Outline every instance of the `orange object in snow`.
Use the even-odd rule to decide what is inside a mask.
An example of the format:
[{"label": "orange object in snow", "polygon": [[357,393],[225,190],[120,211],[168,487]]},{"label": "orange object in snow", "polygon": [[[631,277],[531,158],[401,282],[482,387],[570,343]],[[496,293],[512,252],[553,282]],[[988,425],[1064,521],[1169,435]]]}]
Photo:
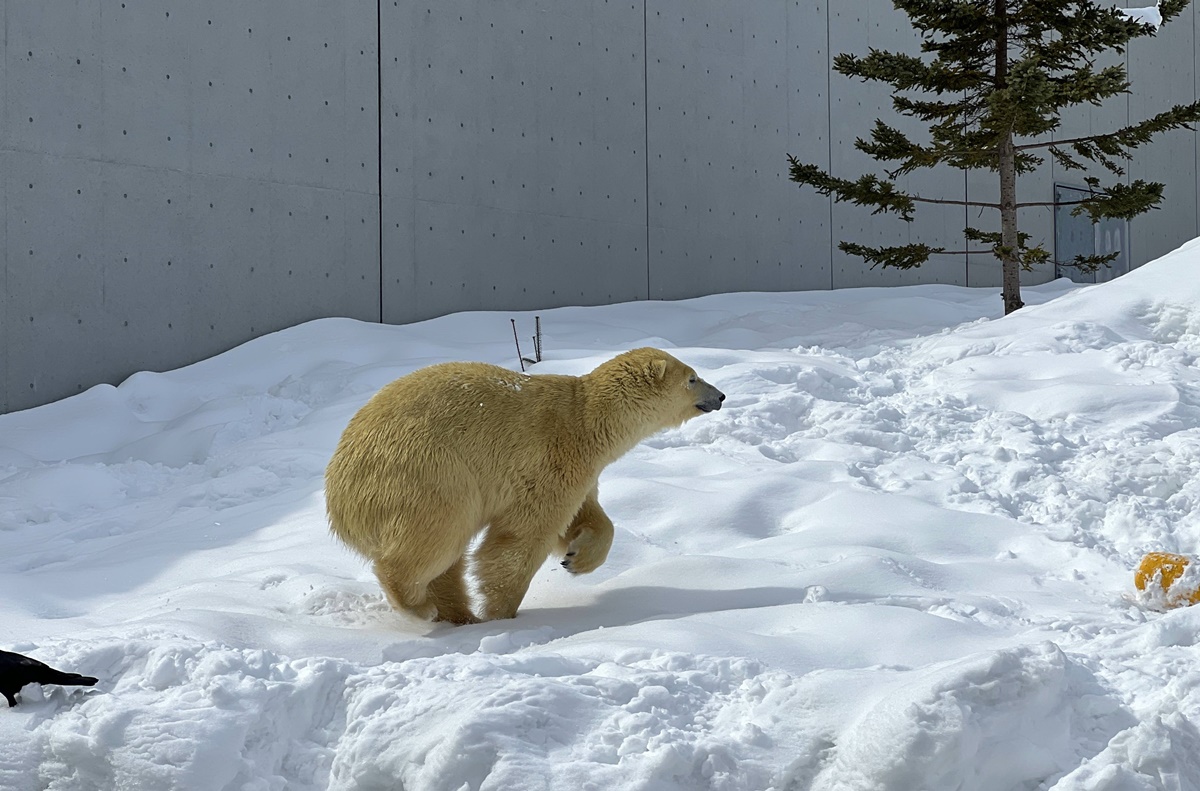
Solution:
[{"label": "orange object in snow", "polygon": [[1135,572],[1135,587],[1143,591],[1157,579],[1166,595],[1167,606],[1182,606],[1200,603],[1200,588],[1194,587],[1190,590],[1181,589],[1172,591],[1172,587],[1184,574],[1185,568],[1190,564],[1190,558],[1178,554],[1159,552],[1153,552],[1145,555]]}]

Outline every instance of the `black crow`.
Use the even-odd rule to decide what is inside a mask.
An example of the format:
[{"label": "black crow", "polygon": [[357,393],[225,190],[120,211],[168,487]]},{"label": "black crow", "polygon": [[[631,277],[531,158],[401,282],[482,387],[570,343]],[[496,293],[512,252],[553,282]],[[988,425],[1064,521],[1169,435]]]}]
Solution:
[{"label": "black crow", "polygon": [[29,683],[91,686],[96,684],[99,679],[78,674],[60,671],[34,659],[15,653],[0,650],[0,692],[7,700],[10,707],[16,705],[16,694]]}]

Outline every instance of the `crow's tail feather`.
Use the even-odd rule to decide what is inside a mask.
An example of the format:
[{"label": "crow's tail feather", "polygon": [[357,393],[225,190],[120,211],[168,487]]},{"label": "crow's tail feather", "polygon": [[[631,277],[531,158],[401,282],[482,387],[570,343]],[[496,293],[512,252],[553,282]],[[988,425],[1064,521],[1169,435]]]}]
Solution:
[{"label": "crow's tail feather", "polygon": [[48,683],[62,685],[94,686],[98,681],[97,678],[85,676],[75,673],[70,673],[59,671],[54,671],[46,676],[41,683]]}]

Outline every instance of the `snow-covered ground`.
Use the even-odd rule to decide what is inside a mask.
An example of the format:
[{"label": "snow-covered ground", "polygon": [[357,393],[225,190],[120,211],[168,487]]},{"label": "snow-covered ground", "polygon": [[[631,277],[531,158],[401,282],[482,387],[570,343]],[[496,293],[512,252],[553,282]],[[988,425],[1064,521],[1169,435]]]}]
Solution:
[{"label": "snow-covered ground", "polygon": [[[1062,281],[1025,292],[1030,307],[1001,320],[997,291],[928,286],[793,294],[748,294],[541,312],[546,359],[534,372],[582,373],[619,351],[641,345],[665,346],[729,395],[724,409],[647,440],[601,477],[601,500],[618,526],[612,555],[596,574],[575,579],[550,562],[538,573],[518,619],[458,628],[415,623],[389,610],[368,567],[327,535],[321,488],[323,468],[347,419],[385,382],[430,362],[469,359],[516,366],[508,313],[461,314],[402,328],[326,319],[274,334],[183,370],[144,374],[35,410],[0,416],[0,645],[102,680],[93,690],[27,687],[20,707],[0,711],[0,789],[31,789],[496,789],[947,790],[951,789],[1200,789],[1200,607],[1160,612],[1134,596],[1132,570],[1145,550],[1200,550],[1200,245],[1194,243],[1111,283],[1075,289]],[[532,333],[533,314],[518,315],[523,337]]]}]

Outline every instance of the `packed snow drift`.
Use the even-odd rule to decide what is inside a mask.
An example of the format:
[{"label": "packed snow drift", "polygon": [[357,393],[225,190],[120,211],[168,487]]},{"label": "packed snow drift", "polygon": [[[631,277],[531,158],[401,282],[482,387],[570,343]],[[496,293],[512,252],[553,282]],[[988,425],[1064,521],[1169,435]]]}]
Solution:
[{"label": "packed snow drift", "polygon": [[19,707],[0,710],[0,789],[32,789],[340,789],[850,790],[1200,789],[1200,607],[1166,611],[1133,589],[1133,570],[1145,551],[1200,553],[1200,247],[1195,243],[1107,284],[1075,288],[1064,280],[1026,291],[1027,308],[1002,319],[996,290],[932,286],[787,294],[750,294],[541,311],[544,359],[531,372],[581,374],[621,351],[646,344],[667,349],[728,395],[724,409],[652,437],[603,473],[599,498],[618,528],[608,563],[584,578],[547,563],[537,575],[517,619],[460,627],[415,622],[389,609],[368,566],[328,535],[322,491],[323,469],[347,420],[384,383],[424,365],[455,359],[517,366],[509,318],[530,336],[534,314],[466,313],[398,328],[330,318],[287,329],[176,372],[139,374],[52,405],[0,417],[0,646],[100,680],[94,689],[26,686]]}]

